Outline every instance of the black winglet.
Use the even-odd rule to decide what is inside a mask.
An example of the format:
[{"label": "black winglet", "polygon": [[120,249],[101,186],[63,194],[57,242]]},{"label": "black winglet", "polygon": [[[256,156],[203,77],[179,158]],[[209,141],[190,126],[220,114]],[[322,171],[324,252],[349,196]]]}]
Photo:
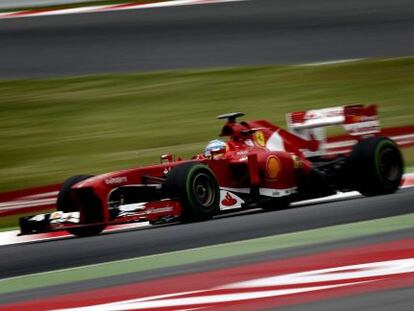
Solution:
[{"label": "black winglet", "polygon": [[235,112],[231,113],[224,114],[217,116],[217,119],[227,119],[227,122],[230,123],[234,123],[236,122],[236,118],[244,116],[245,114],[241,112]]}]

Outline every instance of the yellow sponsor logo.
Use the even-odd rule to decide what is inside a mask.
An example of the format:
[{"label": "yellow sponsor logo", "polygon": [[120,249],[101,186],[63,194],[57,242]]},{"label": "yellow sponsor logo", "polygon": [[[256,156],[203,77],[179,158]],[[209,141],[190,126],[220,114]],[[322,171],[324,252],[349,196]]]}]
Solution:
[{"label": "yellow sponsor logo", "polygon": [[266,163],[266,176],[268,180],[273,181],[277,179],[282,169],[282,166],[280,161],[279,158],[273,155],[272,155],[268,157]]},{"label": "yellow sponsor logo", "polygon": [[265,147],[265,137],[263,132],[261,131],[256,131],[254,135],[255,139],[255,141],[258,146]]},{"label": "yellow sponsor logo", "polygon": [[300,158],[297,156],[293,154],[292,153],[292,158],[294,169],[301,169],[303,166],[303,164]]}]

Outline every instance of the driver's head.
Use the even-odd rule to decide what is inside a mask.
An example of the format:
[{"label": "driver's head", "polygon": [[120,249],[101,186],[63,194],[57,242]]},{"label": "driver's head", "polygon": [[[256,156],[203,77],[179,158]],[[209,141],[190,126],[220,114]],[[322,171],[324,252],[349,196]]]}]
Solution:
[{"label": "driver's head", "polygon": [[217,156],[221,156],[226,152],[227,148],[227,144],[220,140],[216,139],[209,142],[205,149],[204,156],[208,158],[214,158]]}]

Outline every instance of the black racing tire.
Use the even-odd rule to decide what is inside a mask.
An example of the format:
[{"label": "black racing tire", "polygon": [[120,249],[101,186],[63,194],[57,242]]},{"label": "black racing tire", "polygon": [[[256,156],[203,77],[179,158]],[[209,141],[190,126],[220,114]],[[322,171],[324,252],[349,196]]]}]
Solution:
[{"label": "black racing tire", "polygon": [[395,142],[388,138],[384,137],[374,137],[362,141],[354,145],[349,160],[349,167],[351,175],[350,181],[354,189],[366,196],[372,196],[395,193],[400,185],[404,168],[403,158],[399,149]]},{"label": "black racing tire", "polygon": [[208,167],[199,163],[194,163],[190,162],[181,164],[175,167],[168,173],[164,186],[166,193],[172,198],[178,198],[182,207],[182,213],[179,219],[183,222],[187,222],[202,221],[210,219],[219,212],[220,189],[214,174]]},{"label": "black racing tire", "polygon": [[[76,203],[71,196],[71,190],[72,186],[80,182],[93,177],[92,175],[77,175],[69,178],[64,182],[58,194],[56,206],[58,211],[67,212],[73,212],[78,211],[78,207]],[[80,237],[84,237],[96,235],[100,233],[105,229],[105,225],[94,225],[89,227],[75,228],[69,229],[68,232],[76,236]]]}]

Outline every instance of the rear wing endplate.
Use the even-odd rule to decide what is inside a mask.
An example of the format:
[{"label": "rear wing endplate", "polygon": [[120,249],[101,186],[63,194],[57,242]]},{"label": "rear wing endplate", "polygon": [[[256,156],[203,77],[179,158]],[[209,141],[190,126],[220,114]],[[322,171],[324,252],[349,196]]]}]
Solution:
[{"label": "rear wing endplate", "polygon": [[326,127],[341,125],[349,135],[353,136],[355,139],[360,140],[370,136],[374,136],[380,133],[380,128],[377,113],[377,105],[349,105],[347,106],[342,106],[305,111],[293,112],[287,114],[287,124],[290,132],[307,140],[318,140],[320,143],[320,150],[313,152],[304,150],[305,156],[318,156],[326,153]]}]

